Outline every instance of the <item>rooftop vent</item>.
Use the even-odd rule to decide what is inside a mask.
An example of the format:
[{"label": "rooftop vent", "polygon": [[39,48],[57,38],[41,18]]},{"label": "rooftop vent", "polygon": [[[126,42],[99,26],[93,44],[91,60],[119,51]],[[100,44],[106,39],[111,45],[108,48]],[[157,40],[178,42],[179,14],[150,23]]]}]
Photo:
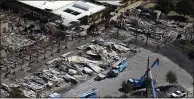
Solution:
[{"label": "rooftop vent", "polygon": [[75,3],[74,3],[73,7],[75,7],[81,9],[85,11],[89,11],[91,9],[89,8],[93,8],[92,7],[88,5],[83,2],[79,2],[79,1]]}]

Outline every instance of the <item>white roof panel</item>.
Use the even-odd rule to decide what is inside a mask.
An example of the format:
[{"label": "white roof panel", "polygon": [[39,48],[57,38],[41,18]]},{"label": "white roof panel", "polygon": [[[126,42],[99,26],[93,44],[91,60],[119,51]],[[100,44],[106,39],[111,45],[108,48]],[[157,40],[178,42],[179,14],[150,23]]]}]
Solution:
[{"label": "white roof panel", "polygon": [[[101,5],[94,4],[90,2],[84,1],[73,1],[75,0],[70,1],[66,0],[67,1],[47,1],[49,0],[45,1],[29,1],[23,0],[25,1],[21,1],[17,0],[20,2],[34,7],[44,10],[45,9],[49,9],[53,10],[50,12],[58,15],[61,15],[64,19],[64,23],[62,24],[68,24],[68,23],[73,21],[77,21],[81,18],[85,16],[89,16],[90,15],[98,12],[104,9],[105,9],[105,7]],[[73,10],[69,12],[73,12],[72,11],[76,14],[74,14],[67,12],[63,11],[65,10],[68,9]]]},{"label": "white roof panel", "polygon": [[43,1],[37,1],[39,0],[35,1],[30,0],[32,1],[25,0],[21,0],[23,1],[18,0],[19,2],[35,7],[41,9],[48,9],[55,10],[59,8],[67,5],[76,1],[71,0],[73,1],[66,0],[64,1],[60,0],[62,1],[45,1],[47,0]]},{"label": "white roof panel", "polygon": [[[97,5],[86,1],[76,1],[66,6],[62,7],[59,9],[52,11],[54,14],[57,14],[62,16],[66,18],[70,18],[72,20],[77,20],[85,16],[88,16],[94,13],[96,13],[104,9],[105,9],[105,7],[101,5]],[[76,12],[77,12],[81,13],[77,15],[74,15],[70,13],[64,12],[64,10],[65,10],[68,9],[72,10]]]},{"label": "white roof panel", "polygon": [[100,0],[99,2],[103,3],[107,3],[107,4],[119,6],[123,4],[119,3],[121,2],[121,0],[117,0],[113,1],[103,0],[105,1]]}]

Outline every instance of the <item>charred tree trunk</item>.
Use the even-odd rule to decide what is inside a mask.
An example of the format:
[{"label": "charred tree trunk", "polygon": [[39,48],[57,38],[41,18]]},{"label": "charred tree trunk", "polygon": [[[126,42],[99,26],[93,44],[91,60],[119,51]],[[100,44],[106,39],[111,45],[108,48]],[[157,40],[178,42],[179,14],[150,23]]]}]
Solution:
[{"label": "charred tree trunk", "polygon": [[53,48],[54,45],[52,41],[51,44],[51,51],[50,49],[51,55],[49,56],[53,56],[53,52],[54,46]]},{"label": "charred tree trunk", "polygon": [[139,33],[137,30],[138,30],[136,26],[136,32],[135,39],[135,43],[137,43],[137,41]]},{"label": "charred tree trunk", "polygon": [[151,32],[150,34],[149,30],[146,34],[146,42],[145,46],[147,46],[148,41],[150,36],[151,36]]},{"label": "charred tree trunk", "polygon": [[43,49],[44,51],[44,55],[43,60],[46,60],[46,47],[44,43]]},{"label": "charred tree trunk", "polygon": [[61,44],[60,40],[57,40],[58,47],[57,45],[58,49],[57,47],[57,53],[60,53],[61,49]]},{"label": "charred tree trunk", "polygon": [[39,49],[37,47],[36,54],[36,62],[40,62],[38,61],[39,55]]}]

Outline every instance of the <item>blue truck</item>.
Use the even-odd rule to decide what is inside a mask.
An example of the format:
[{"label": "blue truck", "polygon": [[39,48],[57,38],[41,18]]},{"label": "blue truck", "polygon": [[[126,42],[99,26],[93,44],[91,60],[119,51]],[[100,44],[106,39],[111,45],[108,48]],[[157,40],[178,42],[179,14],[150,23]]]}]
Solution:
[{"label": "blue truck", "polygon": [[125,69],[128,64],[126,60],[126,58],[123,58],[118,61],[113,65],[111,67],[108,73],[108,76],[115,77],[121,72]]},{"label": "blue truck", "polygon": [[147,73],[148,73],[150,69],[148,69],[142,77],[138,79],[132,78],[128,79],[127,82],[128,83],[132,84],[133,88],[136,89],[145,87],[145,81],[147,78]]},{"label": "blue truck", "polygon": [[[156,98],[155,85],[154,87],[155,84],[154,79],[153,81],[152,76],[150,68],[148,68],[145,73],[141,78],[137,79],[131,78],[127,80],[127,84],[128,83],[132,84],[133,88],[137,89],[135,88],[141,88],[146,87],[145,84],[145,82],[147,78],[151,81],[151,85],[152,93],[153,97]],[[151,67],[152,68],[155,66],[159,66],[159,59],[157,58],[153,63]],[[150,78],[148,77],[147,76],[148,72],[150,74]]]},{"label": "blue truck", "polygon": [[94,89],[91,90],[93,91],[89,91],[78,96],[78,98],[98,98],[97,93],[98,90]]}]

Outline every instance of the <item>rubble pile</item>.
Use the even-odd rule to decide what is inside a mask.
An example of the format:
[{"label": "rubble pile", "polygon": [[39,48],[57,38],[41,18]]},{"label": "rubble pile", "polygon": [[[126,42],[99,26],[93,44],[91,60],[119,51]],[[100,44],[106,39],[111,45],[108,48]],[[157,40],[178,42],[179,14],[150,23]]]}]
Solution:
[{"label": "rubble pile", "polygon": [[122,32],[119,34],[126,36],[126,38],[128,37],[135,36],[137,33],[147,35],[145,34],[150,33],[150,38],[152,38],[156,40],[160,40],[163,41],[166,39],[168,39],[170,41],[176,38],[178,34],[181,34],[185,32],[185,30],[191,31],[191,29],[185,27],[188,27],[189,23],[178,24],[180,23],[172,20],[169,20],[165,18],[163,13],[160,12],[162,11],[155,11],[151,9],[143,8],[139,7],[139,8],[129,10],[129,9],[127,10],[115,19],[111,20],[111,23],[116,25],[116,27],[127,31],[126,33]]},{"label": "rubble pile", "polygon": [[1,43],[4,48],[5,49],[12,52],[17,51],[23,47],[25,47],[31,45],[35,43],[35,41],[29,39],[21,35],[18,35],[14,33],[9,33],[11,34],[2,36],[2,43]]},{"label": "rubble pile", "polygon": [[0,10],[1,14],[1,19],[3,20],[2,24],[5,24],[3,23],[9,24],[6,27],[6,31],[3,31],[2,36],[1,34],[2,44],[3,48],[7,50],[12,52],[17,51],[22,48],[33,44],[37,41],[43,39],[45,36],[40,26],[40,22],[38,21],[28,20],[23,18],[16,14],[2,10]]},{"label": "rubble pile", "polygon": [[116,43],[109,41],[104,41],[103,39],[99,38],[95,40],[93,40],[91,44],[86,44],[79,47],[78,46],[78,50],[72,51],[64,54],[59,57],[47,62],[45,66],[39,71],[25,77],[20,85],[26,91],[24,91],[26,96],[28,97],[32,97],[36,96],[37,92],[42,92],[47,93],[45,92],[49,90],[48,89],[56,88],[65,85],[70,85],[80,83],[87,80],[88,79],[93,76],[98,74],[103,71],[108,69],[110,64],[112,64],[120,59],[120,58],[125,57],[130,53],[134,53],[134,54],[138,52],[138,50],[133,47],[127,47],[126,44],[120,43]]}]

